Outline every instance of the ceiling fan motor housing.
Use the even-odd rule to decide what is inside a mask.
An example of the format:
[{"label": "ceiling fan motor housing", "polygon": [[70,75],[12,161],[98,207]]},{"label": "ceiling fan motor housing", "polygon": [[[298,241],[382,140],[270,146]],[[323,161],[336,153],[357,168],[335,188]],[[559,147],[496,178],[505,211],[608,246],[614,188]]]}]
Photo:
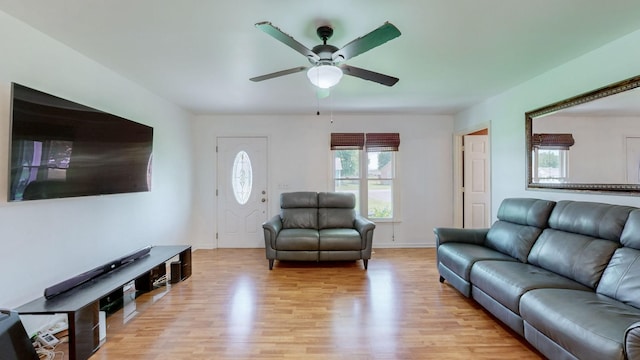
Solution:
[{"label": "ceiling fan motor housing", "polygon": [[309,61],[313,64],[317,64],[323,62],[329,62],[333,63],[332,54],[339,49],[333,45],[324,44],[313,47],[312,51],[319,56],[320,60],[316,61],[313,59],[309,58]]}]

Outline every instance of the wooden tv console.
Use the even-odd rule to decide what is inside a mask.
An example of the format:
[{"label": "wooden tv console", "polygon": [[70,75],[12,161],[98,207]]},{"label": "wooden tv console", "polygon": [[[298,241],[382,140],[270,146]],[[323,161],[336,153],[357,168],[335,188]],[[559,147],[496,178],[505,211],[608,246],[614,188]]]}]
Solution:
[{"label": "wooden tv console", "polygon": [[69,359],[87,359],[100,348],[99,329],[99,322],[100,300],[119,290],[126,284],[135,280],[137,284],[148,283],[150,277],[157,268],[176,256],[180,257],[181,275],[181,281],[191,276],[191,246],[183,245],[176,246],[155,246],[151,247],[149,254],[126,265],[100,276],[47,300],[44,296],[18,307],[16,311],[20,314],[26,315],[45,314],[66,314],[68,319],[69,347]]}]

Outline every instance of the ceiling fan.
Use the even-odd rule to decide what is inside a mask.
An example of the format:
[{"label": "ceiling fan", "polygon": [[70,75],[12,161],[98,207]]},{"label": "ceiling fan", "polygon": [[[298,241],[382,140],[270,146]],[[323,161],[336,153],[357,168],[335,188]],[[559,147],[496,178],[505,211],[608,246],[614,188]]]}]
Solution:
[{"label": "ceiling fan", "polygon": [[345,64],[344,62],[349,59],[361,54],[401,35],[400,31],[392,24],[388,22],[367,34],[352,41],[340,49],[332,45],[327,44],[327,40],[333,35],[333,29],[329,26],[319,26],[316,32],[323,43],[310,49],[305,46],[267,21],[255,24],[256,27],[305,56],[312,66],[301,66],[251,78],[251,81],[257,82],[307,70],[307,75],[312,84],[322,89],[327,89],[336,85],[344,74],[379,83],[388,86],[392,86],[398,82],[398,78]]}]

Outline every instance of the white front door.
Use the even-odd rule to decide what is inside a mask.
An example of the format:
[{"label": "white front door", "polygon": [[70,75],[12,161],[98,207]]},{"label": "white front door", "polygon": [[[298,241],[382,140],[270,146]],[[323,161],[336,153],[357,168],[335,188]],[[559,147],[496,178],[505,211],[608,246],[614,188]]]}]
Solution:
[{"label": "white front door", "polygon": [[464,177],[464,204],[463,217],[464,228],[488,228],[490,225],[490,171],[489,160],[488,135],[467,135],[463,137],[464,149]]},{"label": "white front door", "polygon": [[217,137],[217,179],[218,187],[216,191],[217,195],[217,248],[255,248],[264,247],[263,233],[261,224],[267,220],[267,137]]}]

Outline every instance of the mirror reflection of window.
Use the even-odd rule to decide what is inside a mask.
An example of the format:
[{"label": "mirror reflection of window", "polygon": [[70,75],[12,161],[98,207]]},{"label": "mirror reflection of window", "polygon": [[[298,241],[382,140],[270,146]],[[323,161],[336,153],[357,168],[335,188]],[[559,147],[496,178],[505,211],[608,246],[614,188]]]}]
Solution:
[{"label": "mirror reflection of window", "polygon": [[568,175],[568,163],[569,151],[562,149],[555,149],[535,148],[532,155],[534,166],[533,168],[534,172],[533,176],[535,182],[542,183],[563,183],[567,181]]}]

